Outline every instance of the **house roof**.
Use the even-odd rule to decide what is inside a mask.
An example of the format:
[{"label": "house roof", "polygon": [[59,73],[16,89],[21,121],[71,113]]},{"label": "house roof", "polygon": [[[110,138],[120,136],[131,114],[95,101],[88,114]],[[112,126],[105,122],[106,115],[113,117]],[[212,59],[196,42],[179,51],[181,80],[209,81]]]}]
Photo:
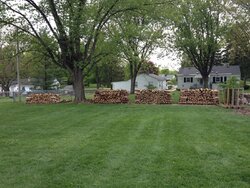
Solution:
[{"label": "house roof", "polygon": [[155,79],[159,81],[165,81],[166,79],[166,77],[164,76],[160,76],[153,74],[148,74],[148,76]]},{"label": "house roof", "polygon": [[[231,66],[233,65],[227,66],[228,65],[224,65],[220,66],[213,66],[212,70],[210,74],[214,74],[227,73],[231,73],[233,75],[239,75],[241,74],[239,65],[235,65]],[[185,75],[196,74],[200,72],[194,67],[183,67],[185,68],[180,68],[179,70],[179,74],[181,74],[185,76]]]}]

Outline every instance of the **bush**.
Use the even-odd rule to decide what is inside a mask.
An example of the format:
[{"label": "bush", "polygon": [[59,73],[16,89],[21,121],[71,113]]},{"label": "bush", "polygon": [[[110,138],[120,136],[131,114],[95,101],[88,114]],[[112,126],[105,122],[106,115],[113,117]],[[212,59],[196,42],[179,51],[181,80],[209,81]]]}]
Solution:
[{"label": "bush", "polygon": [[151,89],[152,90],[157,88],[154,86],[155,85],[150,84],[146,86],[148,88],[146,89]]}]

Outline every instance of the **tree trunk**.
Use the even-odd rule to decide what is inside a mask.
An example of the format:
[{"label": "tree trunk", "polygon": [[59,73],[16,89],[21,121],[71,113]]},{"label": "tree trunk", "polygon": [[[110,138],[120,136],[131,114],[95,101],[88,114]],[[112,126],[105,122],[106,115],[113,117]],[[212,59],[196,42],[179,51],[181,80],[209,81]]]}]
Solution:
[{"label": "tree trunk", "polygon": [[83,70],[81,68],[75,67],[73,73],[73,86],[75,98],[74,101],[75,103],[79,103],[86,100],[84,86],[83,78],[84,78],[83,74]]},{"label": "tree trunk", "polygon": [[6,97],[10,96],[9,95],[10,90],[9,89],[10,86],[8,85],[2,85],[2,88],[4,92]]},{"label": "tree trunk", "polygon": [[209,80],[207,75],[203,76],[205,75],[202,76],[203,82],[203,88],[208,88],[208,80]]},{"label": "tree trunk", "polygon": [[100,83],[100,79],[99,70],[98,66],[96,66],[96,72],[95,70],[96,76],[95,74],[96,78],[96,88],[99,89],[101,85]]},{"label": "tree trunk", "polygon": [[45,62],[44,67],[44,81],[43,90],[48,90],[48,84],[47,81],[48,83],[47,78],[47,65]]},{"label": "tree trunk", "polygon": [[135,75],[131,77],[131,83],[130,94],[134,94],[135,92],[135,88],[136,76]]},{"label": "tree trunk", "polygon": [[244,82],[244,86],[248,85],[246,84],[247,82],[247,77],[245,75],[243,80]]}]

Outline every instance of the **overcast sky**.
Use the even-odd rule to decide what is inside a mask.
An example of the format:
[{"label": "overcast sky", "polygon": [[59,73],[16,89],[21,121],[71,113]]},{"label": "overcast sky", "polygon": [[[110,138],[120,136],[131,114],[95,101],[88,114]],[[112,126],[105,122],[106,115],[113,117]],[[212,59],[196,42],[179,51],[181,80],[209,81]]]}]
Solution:
[{"label": "overcast sky", "polygon": [[158,57],[160,54],[161,53],[156,51],[152,56],[151,54],[150,61],[151,61],[156,64],[159,65],[160,65],[161,68],[167,68],[171,70],[178,70],[180,67],[180,61],[176,54],[172,53],[167,56],[163,57]]}]

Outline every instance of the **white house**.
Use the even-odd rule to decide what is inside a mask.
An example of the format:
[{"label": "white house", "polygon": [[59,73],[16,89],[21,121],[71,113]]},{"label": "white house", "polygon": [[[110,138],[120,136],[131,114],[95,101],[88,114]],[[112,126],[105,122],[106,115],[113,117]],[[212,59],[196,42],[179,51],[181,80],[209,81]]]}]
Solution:
[{"label": "white house", "polygon": [[[237,65],[231,66],[233,65],[224,64],[226,65],[218,66],[214,66],[209,76],[208,85],[211,89],[217,89],[219,88],[219,84],[222,83],[226,82],[229,78],[234,76],[235,77],[240,80],[241,76],[240,67]],[[181,89],[198,88],[202,88],[203,86],[203,81],[202,77],[200,73],[196,68],[192,67],[183,67],[185,68],[180,68],[178,75],[177,73],[178,88]]]},{"label": "white house", "polygon": [[[136,79],[135,88],[136,89],[146,89],[149,87],[147,86],[152,86],[160,90],[167,89],[167,86],[166,79],[164,76],[160,76],[153,74],[139,74]],[[121,89],[126,90],[129,92],[130,92],[131,82],[131,80],[128,80],[126,81],[112,82],[112,89],[115,90]]]},{"label": "white house", "polygon": [[[20,79],[20,90],[25,93],[30,92],[34,87],[34,85],[32,84],[30,79]],[[17,92],[18,92],[18,85],[17,81],[13,81],[12,85],[9,87],[10,93]]]}]

